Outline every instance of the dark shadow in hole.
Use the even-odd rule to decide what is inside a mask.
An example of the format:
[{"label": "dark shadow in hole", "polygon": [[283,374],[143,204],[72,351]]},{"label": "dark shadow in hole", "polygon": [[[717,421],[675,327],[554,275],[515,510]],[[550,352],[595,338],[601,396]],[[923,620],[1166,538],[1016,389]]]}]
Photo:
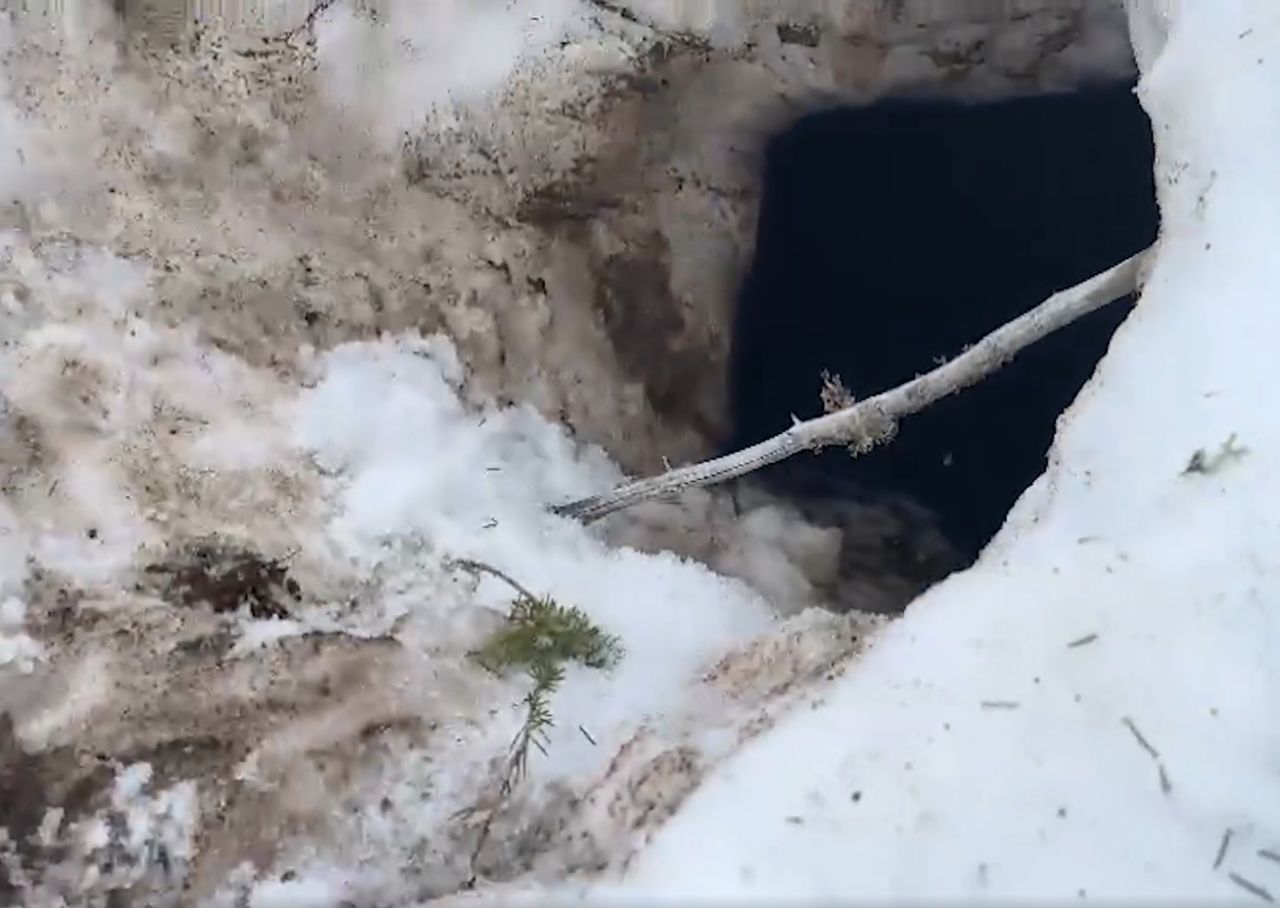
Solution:
[{"label": "dark shadow in hole", "polygon": [[[897,386],[1060,290],[1114,264],[1154,242],[1158,225],[1151,126],[1129,83],[1094,86],[1074,92],[979,103],[932,99],[897,99],[808,115],[769,144],[755,260],[741,290],[734,329],[730,374],[734,449],[773,436],[798,418],[820,415],[821,370],[837,373],[858,398]],[[1130,299],[1107,307],[1031,347],[995,376],[904,421],[896,441],[855,460],[839,449],[787,461],[757,476],[776,491],[808,499],[843,498],[854,483],[858,494],[905,496],[930,510],[966,565],[990,540],[1021,493],[1043,470],[1057,419],[1090,377],[1132,304]]]}]

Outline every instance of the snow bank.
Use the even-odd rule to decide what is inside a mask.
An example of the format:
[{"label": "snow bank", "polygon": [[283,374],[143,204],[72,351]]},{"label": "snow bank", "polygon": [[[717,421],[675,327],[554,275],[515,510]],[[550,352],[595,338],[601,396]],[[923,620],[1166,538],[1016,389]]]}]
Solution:
[{"label": "snow bank", "polygon": [[815,710],[796,713],[716,771],[620,877],[592,894],[647,902],[972,898],[1243,899],[1280,896],[1279,724],[1274,719],[1280,696],[1280,520],[1280,431],[1266,390],[1280,385],[1275,345],[1280,267],[1280,17],[1272,3],[1227,0],[1211,4],[1152,5],[1170,31],[1158,55],[1150,48],[1141,94],[1155,124],[1164,233],[1139,309],[1117,335],[1109,355],[1061,424],[1048,471],[1023,497],[979,564],[920,598]]}]

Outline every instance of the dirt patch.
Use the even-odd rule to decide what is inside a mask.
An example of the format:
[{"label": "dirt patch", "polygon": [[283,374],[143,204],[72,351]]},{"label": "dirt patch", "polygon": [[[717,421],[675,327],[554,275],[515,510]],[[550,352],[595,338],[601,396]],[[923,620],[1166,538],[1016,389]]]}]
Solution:
[{"label": "dirt patch", "polygon": [[[8,715],[0,715],[0,815],[9,838],[21,853],[30,835],[39,827],[48,799],[42,787],[37,762],[25,754],[14,735],[12,723]],[[10,874],[7,862],[0,862],[0,898],[8,903],[19,894]]]},{"label": "dirt patch", "polygon": [[[261,870],[272,864],[282,843],[298,836],[319,841],[341,817],[331,814],[370,759],[394,737],[398,748],[423,747],[422,717],[447,673],[436,663],[430,672],[391,637],[362,638],[340,633],[307,633],[241,652],[236,649],[244,614],[219,613],[212,605],[186,609],[149,596],[78,588],[49,571],[26,587],[30,631],[45,643],[49,656],[28,676],[9,677],[0,689],[0,874],[0,904],[32,904],[45,893],[71,894],[85,873],[101,875],[89,893],[125,904],[195,904],[245,861]],[[131,832],[130,819],[113,800],[118,772],[146,763],[150,819]],[[198,783],[189,810],[200,817],[187,853],[180,855],[169,845],[175,821],[165,813],[189,780]],[[248,559],[248,588],[286,585],[267,559]],[[111,840],[100,846],[82,847],[79,829],[101,820]],[[246,568],[246,558],[230,558],[230,565]]]},{"label": "dirt patch", "polygon": [[25,753],[15,733],[13,722],[8,714],[0,714],[0,827],[7,835],[8,841],[0,845],[0,899],[7,904],[22,894],[11,874],[16,870],[29,869],[40,863],[57,861],[59,848],[43,845],[38,839],[50,810],[59,809],[64,811],[53,827],[44,830],[55,841],[59,831],[100,806],[113,774],[107,763],[99,756],[64,747],[38,754]]},{"label": "dirt patch", "polygon": [[633,241],[627,251],[608,255],[595,267],[596,307],[623,371],[645,386],[646,395],[655,412],[678,423],[691,426],[708,438],[715,436],[715,427],[708,421],[697,395],[690,393],[707,379],[706,351],[692,344],[685,306],[671,288],[671,250],[665,235],[655,231]]},{"label": "dirt patch", "polygon": [[798,25],[793,23],[781,22],[776,27],[776,32],[781,43],[797,45],[809,48],[817,48],[821,42],[821,30],[818,26],[811,24]]},{"label": "dirt patch", "polygon": [[600,217],[602,212],[616,210],[620,205],[620,199],[601,188],[592,185],[588,178],[581,183],[560,179],[534,189],[524,195],[516,206],[515,215],[517,221],[548,230],[563,228],[568,225],[577,225],[590,222]]},{"label": "dirt patch", "polygon": [[27,414],[13,409],[4,400],[0,398],[0,493],[12,494],[18,491],[48,465],[49,453],[43,431],[38,421]]},{"label": "dirt patch", "polygon": [[735,701],[753,704],[769,703],[798,690],[833,680],[863,651],[887,622],[881,616],[852,612],[839,616],[823,610],[813,609],[800,614],[773,633],[761,636],[747,645],[726,655],[711,667],[703,677],[704,682],[722,691]]},{"label": "dirt patch", "polygon": [[609,255],[598,268],[597,305],[623,367],[630,373],[638,375],[652,369],[654,362],[665,358],[673,341],[678,338],[684,327],[677,301],[673,299],[669,284],[669,247],[664,236],[652,233],[628,252]]},{"label": "dirt patch", "polygon": [[160,579],[164,593],[188,607],[209,606],[216,613],[235,612],[246,605],[254,618],[290,618],[288,604],[301,602],[302,594],[299,585],[289,574],[287,565],[280,559],[268,559],[253,551],[213,540],[200,540],[166,561],[146,566],[143,574]]}]

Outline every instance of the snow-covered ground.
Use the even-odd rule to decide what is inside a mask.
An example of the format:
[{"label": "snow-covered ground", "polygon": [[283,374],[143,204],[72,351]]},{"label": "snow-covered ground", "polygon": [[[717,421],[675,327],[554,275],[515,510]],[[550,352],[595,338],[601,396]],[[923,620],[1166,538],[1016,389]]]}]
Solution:
[{"label": "snow-covered ground", "polygon": [[[618,468],[528,407],[497,403],[454,343],[422,322],[492,330],[481,282],[463,299],[397,297],[427,267],[457,271],[496,247],[447,202],[407,185],[382,130],[356,131],[378,107],[354,109],[325,82],[356,54],[339,18],[322,31],[316,70],[304,48],[243,57],[212,36],[175,56],[124,69],[106,20],[85,16],[57,32],[30,21],[0,33],[6,55],[0,121],[0,302],[3,496],[0,509],[0,904],[98,903],[110,891],[161,904],[252,897],[260,904],[324,904],[346,899],[410,900],[456,891],[471,879],[604,866],[679,804],[707,765],[768,725],[767,711],[859,650],[878,622],[808,611],[778,631],[777,617],[804,604],[760,593],[676,556],[617,548],[545,508],[620,481]],[[456,565],[473,558],[566,605],[577,605],[626,651],[612,671],[570,667],[550,705],[556,722],[512,797],[497,797],[529,680],[490,675],[469,656],[499,626],[513,594],[502,582]],[[772,547],[788,523],[779,516],[766,531],[726,526],[726,549],[759,569],[791,567]],[[526,47],[509,28],[483,72],[498,80]],[[510,23],[469,23],[477,47]],[[527,300],[532,326],[550,316]],[[775,588],[804,590],[798,575]]]},{"label": "snow-covered ground", "polygon": [[[596,533],[548,514],[544,505],[609,487],[620,471],[529,408],[498,403],[453,341],[411,320],[363,318],[362,280],[393,285],[431,246],[474,258],[496,240],[466,233],[455,210],[381,171],[376,147],[406,125],[361,97],[391,97],[440,68],[406,69],[412,81],[340,69],[373,37],[335,19],[320,41],[320,89],[337,113],[331,133],[298,83],[269,79],[260,67],[307,73],[293,58],[262,62],[210,46],[166,63],[167,85],[117,71],[114,45],[88,27],[62,35],[0,31],[7,101],[0,104],[0,385],[4,406],[0,456],[0,808],[0,904],[89,904],[116,889],[159,904],[412,904],[481,884],[458,899],[574,892],[605,898],[1243,897],[1280,894],[1279,636],[1280,432],[1265,392],[1280,376],[1270,340],[1280,279],[1280,12],[1261,0],[1179,5],[1165,46],[1152,46],[1143,92],[1159,141],[1164,237],[1140,307],[1062,426],[1050,471],[1024,497],[979,565],[926,594],[895,624],[797,610],[802,582],[778,583],[775,601],[690,561],[608,546]],[[474,558],[585,612],[626,648],[613,671],[572,667],[551,703],[557,724],[512,796],[496,796],[528,681],[485,673],[468,655],[500,621],[511,590],[456,565]],[[499,49],[408,114],[502,81],[523,52],[576,28],[564,3],[529,35],[503,20],[466,20],[473,45]],[[795,572],[774,544],[788,525],[724,527],[740,561]],[[446,303],[446,325],[485,324],[475,301]],[[340,150],[341,180],[302,153],[323,141]],[[257,596],[256,607],[216,613],[228,587]],[[295,326],[318,317],[332,325],[320,344]]]},{"label": "snow-covered ground", "polygon": [[979,564],[918,599],[813,711],[797,712],[715,772],[631,865],[618,888],[632,900],[921,899],[1270,900],[1280,896],[1280,554],[1280,429],[1268,390],[1280,384],[1274,344],[1280,316],[1280,11],[1272,3],[1230,0],[1216,4],[1155,4],[1172,21],[1166,44],[1149,62],[1141,93],[1158,135],[1163,239],[1138,310],[1120,331],[1105,362],[1061,424],[1050,469],[1024,496]]}]

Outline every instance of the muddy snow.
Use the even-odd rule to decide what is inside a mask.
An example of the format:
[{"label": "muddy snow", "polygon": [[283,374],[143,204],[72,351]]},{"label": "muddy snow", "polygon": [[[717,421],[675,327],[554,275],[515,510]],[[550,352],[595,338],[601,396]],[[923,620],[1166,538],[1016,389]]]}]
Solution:
[{"label": "muddy snow", "polygon": [[[7,203],[0,243],[4,495],[0,510],[0,816],[0,901],[27,905],[99,903],[111,893],[160,904],[271,898],[414,900],[458,891],[481,881],[605,866],[677,809],[707,770],[858,653],[880,622],[808,610],[803,576],[773,586],[774,599],[678,556],[620,548],[546,510],[547,504],[604,489],[623,475],[600,450],[575,439],[503,386],[528,372],[483,369],[498,307],[477,257],[501,261],[513,234],[487,236],[455,201],[416,188],[396,165],[398,148],[325,83],[353,53],[300,42],[246,54],[211,32],[169,55],[121,53],[107,18],[62,30],[6,28],[1,187]],[[519,787],[505,794],[500,784],[523,719],[527,677],[485,671],[471,655],[503,621],[514,594],[502,581],[458,565],[478,560],[583,613],[626,648],[611,672],[570,666],[550,705],[555,720]],[[780,564],[769,539],[729,524],[726,541],[740,560]],[[552,313],[539,293],[513,301],[530,345],[543,342]],[[525,46],[518,32],[470,83],[501,80]]]}]

